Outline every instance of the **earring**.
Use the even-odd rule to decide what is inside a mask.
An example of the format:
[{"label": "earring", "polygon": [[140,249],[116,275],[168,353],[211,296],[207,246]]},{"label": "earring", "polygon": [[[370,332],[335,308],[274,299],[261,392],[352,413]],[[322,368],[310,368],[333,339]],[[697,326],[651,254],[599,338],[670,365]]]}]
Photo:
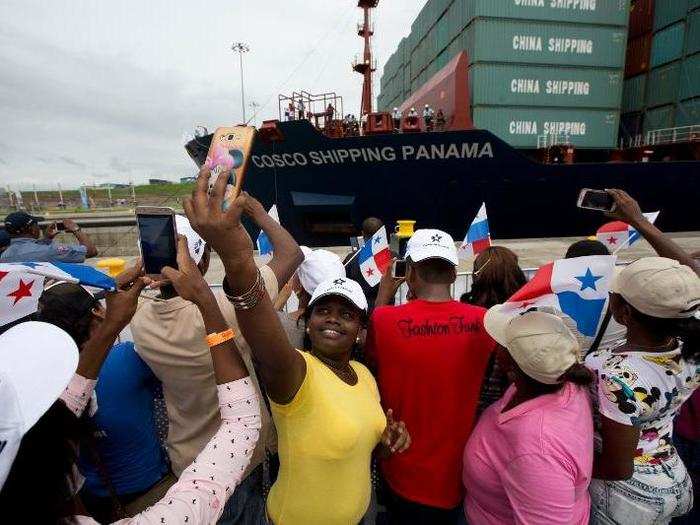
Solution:
[{"label": "earring", "polygon": [[307,335],[311,334],[310,333],[310,330],[307,326],[306,330],[305,330]]},{"label": "earring", "polygon": [[360,344],[361,340],[359,336],[357,336],[355,343],[358,344]]}]

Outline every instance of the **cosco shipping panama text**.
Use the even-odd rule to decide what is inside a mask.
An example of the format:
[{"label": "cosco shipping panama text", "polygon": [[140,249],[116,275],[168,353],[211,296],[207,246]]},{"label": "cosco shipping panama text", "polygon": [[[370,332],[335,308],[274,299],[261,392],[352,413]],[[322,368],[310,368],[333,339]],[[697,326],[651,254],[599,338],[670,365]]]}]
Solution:
[{"label": "cosco shipping panama text", "polygon": [[289,167],[367,162],[392,162],[396,161],[466,159],[494,158],[491,142],[484,143],[438,144],[417,146],[405,145],[398,147],[378,147],[323,150],[313,150],[306,153],[300,152],[253,155],[250,160],[258,168],[280,168]]}]

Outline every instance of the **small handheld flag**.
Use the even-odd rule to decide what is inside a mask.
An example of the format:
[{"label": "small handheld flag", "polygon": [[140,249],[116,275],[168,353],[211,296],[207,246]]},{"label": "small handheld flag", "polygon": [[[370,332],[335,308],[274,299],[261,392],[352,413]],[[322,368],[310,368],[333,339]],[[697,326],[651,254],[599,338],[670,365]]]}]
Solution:
[{"label": "small handheld flag", "polygon": [[[273,247],[271,242],[269,238],[265,232],[261,230],[257,238],[257,242],[256,242],[259,252],[261,256],[271,256],[273,252]],[[273,218],[275,222],[280,223],[277,208],[275,203],[268,212],[268,215]]]},{"label": "small handheld flag", "polygon": [[362,275],[368,284],[373,287],[379,284],[382,276],[389,266],[392,257],[386,231],[386,227],[381,227],[366,244],[358,251],[356,255]]},{"label": "small handheld flag", "polygon": [[510,311],[514,314],[520,314],[531,308],[541,306],[552,306],[572,318],[576,324],[579,332],[587,338],[595,338],[604,313],[606,302],[612,281],[616,256],[610,256],[590,256],[558,260],[541,267],[529,282],[504,303],[504,311]]},{"label": "small handheld flag", "polygon": [[476,216],[472,222],[461,245],[458,253],[461,260],[471,256],[474,256],[491,246],[491,240],[485,203],[482,204]]},{"label": "small handheld flag", "polygon": [[[620,250],[630,246],[640,239],[641,237],[638,231],[628,224],[622,221],[612,221],[601,226],[598,230],[596,234],[597,239],[608,247],[609,250],[614,253]],[[642,214],[648,221],[654,224],[660,212],[656,211]]]}]

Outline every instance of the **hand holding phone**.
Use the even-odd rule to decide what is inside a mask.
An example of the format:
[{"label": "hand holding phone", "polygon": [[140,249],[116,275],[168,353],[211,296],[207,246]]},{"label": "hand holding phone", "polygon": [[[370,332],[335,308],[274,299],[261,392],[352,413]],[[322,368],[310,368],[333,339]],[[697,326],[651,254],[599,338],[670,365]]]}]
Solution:
[{"label": "hand holding phone", "polygon": [[578,208],[588,209],[606,212],[612,212],[616,206],[615,200],[611,194],[604,190],[597,190],[585,188],[580,191],[577,203]]},{"label": "hand holding phone", "polygon": [[174,210],[170,208],[162,207],[137,207],[136,211],[140,248],[146,275],[155,279],[159,278],[163,267],[168,266],[177,269],[177,242]]},{"label": "hand holding phone", "polygon": [[406,259],[396,259],[392,265],[392,277],[396,279],[402,279],[406,277]]},{"label": "hand holding phone", "polygon": [[255,128],[247,126],[239,126],[228,128],[219,128],[214,132],[211,144],[204,166],[210,170],[209,191],[213,187],[219,175],[228,171],[229,179],[224,200],[224,209],[228,207],[239,194],[242,189],[245,173],[247,169],[249,156],[255,136]]}]

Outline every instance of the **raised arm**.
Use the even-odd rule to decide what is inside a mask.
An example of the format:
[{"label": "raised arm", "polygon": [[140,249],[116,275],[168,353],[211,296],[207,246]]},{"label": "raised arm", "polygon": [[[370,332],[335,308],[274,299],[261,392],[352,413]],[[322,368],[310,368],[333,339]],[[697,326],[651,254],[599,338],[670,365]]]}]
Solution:
[{"label": "raised arm", "polygon": [[305,378],[306,368],[304,359],[290,344],[269,297],[265,292],[261,277],[253,258],[253,243],[240,221],[248,197],[242,194],[234,201],[226,212],[221,211],[227,176],[220,176],[212,190],[211,196],[206,195],[210,173],[205,167],[200,172],[193,195],[183,202],[185,211],[193,227],[212,247],[219,254],[225,269],[227,282],[233,298],[238,324],[259,365],[260,375],[272,400],[278,403],[288,403],[294,396]]},{"label": "raised arm", "polygon": [[97,256],[98,252],[96,246],[89,236],[78,226],[76,222],[70,219],[64,219],[63,221],[66,231],[74,235],[80,245],[86,248],[85,258],[91,258]]},{"label": "raised arm", "polygon": [[273,256],[268,265],[275,275],[280,286],[288,282],[298,267],[304,261],[304,256],[298,244],[285,228],[284,228],[267,213],[259,201],[245,192],[244,211],[262,230],[269,238],[273,248]]},{"label": "raised arm", "polygon": [[[186,238],[179,235],[177,251],[178,270],[168,267],[163,268],[162,275],[170,281],[180,297],[193,303],[197,306],[202,316],[207,335],[226,333],[229,327],[222,314],[213,293],[203,277],[199,269],[189,255]],[[240,379],[249,375],[231,334],[230,338],[215,346],[210,347],[216,381],[219,385]]]},{"label": "raised arm", "polygon": [[619,189],[607,189],[608,193],[612,195],[616,203],[616,208],[609,216],[627,223],[634,227],[649,243],[660,257],[664,257],[676,260],[680,263],[691,268],[700,276],[700,265],[674,241],[645,218],[637,201],[624,191]]}]

